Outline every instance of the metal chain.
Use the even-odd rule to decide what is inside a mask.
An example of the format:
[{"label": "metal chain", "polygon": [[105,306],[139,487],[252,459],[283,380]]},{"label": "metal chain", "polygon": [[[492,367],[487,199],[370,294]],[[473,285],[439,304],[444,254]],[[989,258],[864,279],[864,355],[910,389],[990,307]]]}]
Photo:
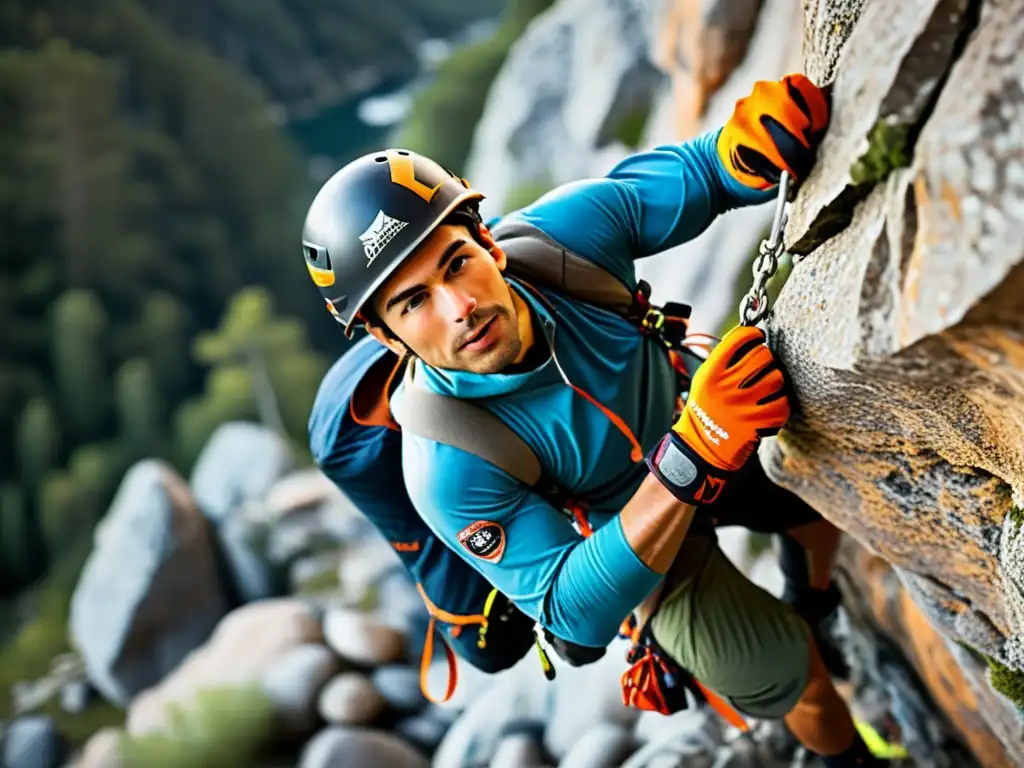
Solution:
[{"label": "metal chain", "polygon": [[753,326],[760,322],[767,314],[769,309],[769,301],[767,293],[767,283],[776,274],[779,264],[779,256],[783,249],[783,233],[788,217],[785,207],[789,192],[791,177],[787,171],[781,173],[774,217],[769,237],[760,243],[759,254],[755,259],[752,267],[753,285],[741,301],[739,308],[740,324],[747,326]]}]

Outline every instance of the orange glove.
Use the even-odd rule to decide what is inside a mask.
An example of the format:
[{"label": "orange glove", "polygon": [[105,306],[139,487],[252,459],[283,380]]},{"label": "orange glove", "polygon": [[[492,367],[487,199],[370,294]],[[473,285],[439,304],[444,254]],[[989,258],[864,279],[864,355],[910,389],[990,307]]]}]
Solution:
[{"label": "orange glove", "polygon": [[752,94],[737,101],[733,113],[719,135],[717,149],[723,165],[732,176],[745,186],[762,190],[778,184],[783,170],[790,172],[795,187],[805,179],[814,163],[817,147],[823,136],[829,121],[829,101],[825,91],[819,88],[802,74],[790,74],[778,81],[756,81]]},{"label": "orange glove", "polygon": [[648,467],[677,498],[689,504],[709,504],[718,497],[731,474],[743,467],[763,437],[776,434],[790,417],[790,407],[784,375],[770,349],[764,343],[766,334],[756,327],[737,326],[726,334],[695,373],[685,407],[671,431],[647,456]]}]

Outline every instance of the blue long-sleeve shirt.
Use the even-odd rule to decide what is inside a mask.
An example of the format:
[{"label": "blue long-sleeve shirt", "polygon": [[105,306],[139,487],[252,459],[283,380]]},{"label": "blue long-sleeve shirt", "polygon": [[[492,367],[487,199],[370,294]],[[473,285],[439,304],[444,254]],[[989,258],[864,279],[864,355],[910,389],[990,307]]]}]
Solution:
[{"label": "blue long-sleeve shirt", "polygon": [[[651,592],[661,578],[638,559],[625,538],[618,515],[646,475],[646,466],[630,459],[630,442],[603,413],[566,385],[550,358],[531,372],[484,374],[433,369],[418,360],[417,381],[439,393],[457,397],[488,398],[480,402],[513,428],[537,454],[545,473],[565,491],[587,499],[594,536],[584,539],[547,501],[494,465],[456,448],[404,433],[402,468],[411,501],[432,531],[523,610],[558,636],[583,645],[603,646],[612,640],[622,619]],[[603,177],[563,185],[510,217],[534,226],[575,254],[600,264],[635,289],[634,260],[660,252],[698,236],[720,214],[735,207],[765,202],[775,191],[756,192],[741,186],[728,175],[715,152],[716,130],[680,145],[664,146],[628,157]],[[571,382],[622,418],[647,452],[669,428],[676,396],[675,383],[662,351],[623,318],[546,291],[557,318],[526,291],[519,291],[543,326],[553,332],[556,356]]]}]

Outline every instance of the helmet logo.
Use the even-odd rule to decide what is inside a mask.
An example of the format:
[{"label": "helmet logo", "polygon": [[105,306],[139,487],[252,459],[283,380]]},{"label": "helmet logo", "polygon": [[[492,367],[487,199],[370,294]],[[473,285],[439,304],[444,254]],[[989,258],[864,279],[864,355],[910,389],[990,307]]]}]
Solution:
[{"label": "helmet logo", "polygon": [[359,236],[362,243],[366,257],[368,261],[366,266],[369,267],[375,259],[394,238],[408,223],[391,217],[379,210],[371,225]]},{"label": "helmet logo", "polygon": [[444,183],[443,179],[432,187],[416,178],[414,160],[410,154],[400,154],[395,150],[387,150],[386,154],[389,161],[390,177],[392,182],[409,190],[417,195],[427,202],[431,202],[434,196]]}]

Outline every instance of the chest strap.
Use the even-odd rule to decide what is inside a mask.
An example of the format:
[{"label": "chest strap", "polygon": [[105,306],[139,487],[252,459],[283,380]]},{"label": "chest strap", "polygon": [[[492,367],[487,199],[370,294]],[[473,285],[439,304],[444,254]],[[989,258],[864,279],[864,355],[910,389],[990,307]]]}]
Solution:
[{"label": "chest strap", "polygon": [[500,419],[472,402],[439,394],[414,384],[415,365],[409,363],[406,367],[403,394],[399,401],[391,403],[392,414],[403,430],[431,440],[458,448],[477,456],[502,469],[529,487],[535,487],[541,478],[541,466],[535,453],[520,436]]}]

